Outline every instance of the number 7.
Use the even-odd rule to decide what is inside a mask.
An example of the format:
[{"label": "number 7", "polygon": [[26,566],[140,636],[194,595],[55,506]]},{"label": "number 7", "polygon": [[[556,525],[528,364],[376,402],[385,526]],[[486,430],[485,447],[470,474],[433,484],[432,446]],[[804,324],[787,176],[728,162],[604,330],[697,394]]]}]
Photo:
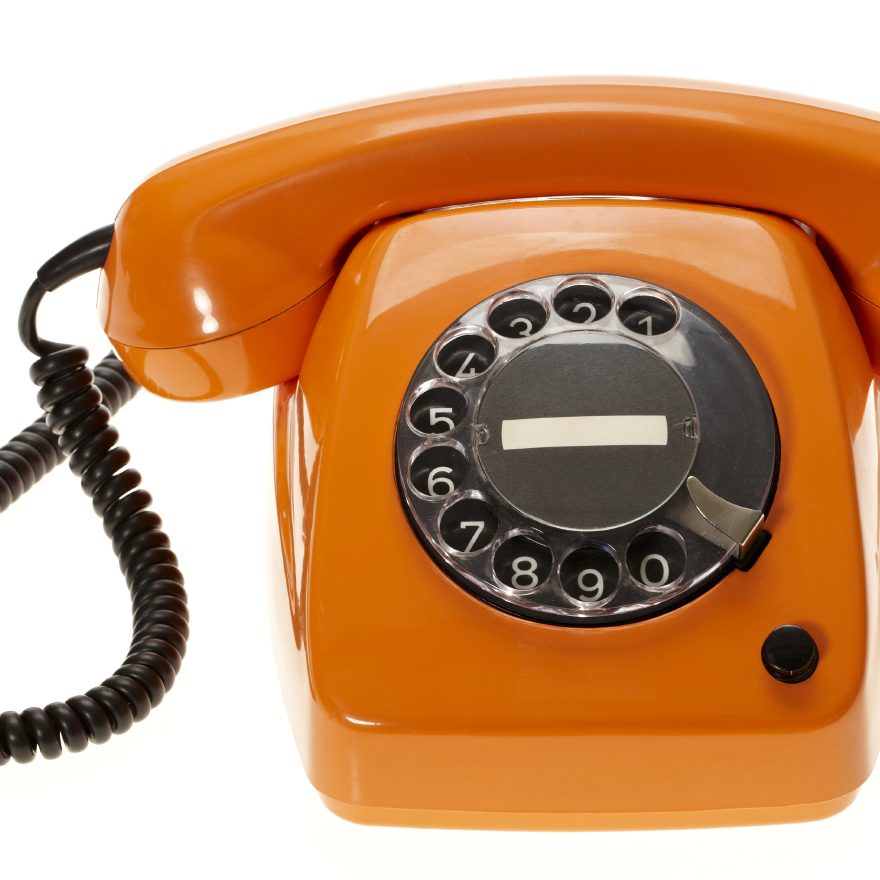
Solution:
[{"label": "number 7", "polygon": [[463,529],[473,528],[475,530],[473,535],[465,548],[464,552],[471,552],[471,551],[485,528],[485,521],[463,521],[459,523],[459,527]]}]

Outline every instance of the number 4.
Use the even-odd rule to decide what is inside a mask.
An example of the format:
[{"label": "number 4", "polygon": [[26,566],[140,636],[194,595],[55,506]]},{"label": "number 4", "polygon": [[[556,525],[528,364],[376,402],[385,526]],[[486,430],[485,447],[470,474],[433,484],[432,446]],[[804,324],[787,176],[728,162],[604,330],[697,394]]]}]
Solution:
[{"label": "number 4", "polygon": [[476,367],[468,367],[474,358],[474,352],[469,352],[462,363],[455,375],[463,378],[477,375],[477,371]]}]

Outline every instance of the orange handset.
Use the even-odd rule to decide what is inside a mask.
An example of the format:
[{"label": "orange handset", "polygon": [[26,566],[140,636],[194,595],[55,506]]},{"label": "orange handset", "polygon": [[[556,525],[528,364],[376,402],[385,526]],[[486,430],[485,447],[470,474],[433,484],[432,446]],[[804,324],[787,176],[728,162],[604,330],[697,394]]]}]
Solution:
[{"label": "orange handset", "polygon": [[[333,112],[214,146],[162,169],[134,191],[109,234],[76,264],[103,269],[98,305],[105,330],[131,377],[161,396],[191,400],[222,398],[277,385],[275,423],[277,501],[284,574],[277,619],[279,664],[295,734],[310,778],[333,811],[365,822],[483,827],[589,828],[748,823],[821,817],[845,807],[868,776],[878,751],[878,450],[875,375],[880,352],[880,116],[704,84],[583,80],[473,86]],[[6,731],[26,758],[27,721],[9,718]],[[178,624],[152,616],[149,653]],[[183,616],[175,589],[154,608]],[[163,549],[157,578],[177,582]],[[124,675],[145,685],[139,654]],[[133,705],[130,684],[108,684]]]}]

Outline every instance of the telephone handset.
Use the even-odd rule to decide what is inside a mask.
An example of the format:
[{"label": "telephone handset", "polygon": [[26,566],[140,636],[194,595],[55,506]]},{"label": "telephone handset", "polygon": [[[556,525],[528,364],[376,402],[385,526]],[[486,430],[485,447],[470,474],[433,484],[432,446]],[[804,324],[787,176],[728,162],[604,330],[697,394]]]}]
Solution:
[{"label": "telephone handset", "polygon": [[[715,824],[817,818],[845,807],[869,773],[877,752],[878,447],[874,369],[880,359],[880,117],[781,96],[684,83],[555,81],[471,87],[335,112],[212,147],[158,171],[134,192],[111,227],[76,242],[42,268],[22,307],[21,336],[40,359],[32,370],[47,417],[0,451],[0,506],[5,507],[66,454],[95,502],[132,590],[135,624],[132,652],[114,676],[81,697],[0,717],[0,763],[84,748],[141,719],[172,684],[185,648],[188,612],[176,559],[99,401],[115,410],[140,385],[167,397],[195,400],[230,396],[276,385],[276,487],[284,573],[278,654],[291,719],[311,780],[334,811],[358,821],[430,825],[572,827]],[[105,329],[128,374],[107,358],[92,381],[83,350],[41,339],[34,320],[43,295],[78,273],[101,267],[99,308]]]}]

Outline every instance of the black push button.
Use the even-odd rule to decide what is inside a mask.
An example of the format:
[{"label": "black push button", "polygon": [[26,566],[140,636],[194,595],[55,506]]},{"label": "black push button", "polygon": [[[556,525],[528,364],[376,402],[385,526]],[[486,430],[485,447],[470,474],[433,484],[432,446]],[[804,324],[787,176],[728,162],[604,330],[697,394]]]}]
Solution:
[{"label": "black push button", "polygon": [[819,652],[816,643],[807,631],[797,625],[784,625],[772,631],[765,640],[761,653],[763,664],[770,675],[778,681],[786,683],[800,683],[809,678],[818,666]]},{"label": "black push button", "polygon": [[545,307],[539,301],[526,297],[515,297],[501,302],[491,310],[488,321],[491,328],[499,335],[510,338],[526,338],[541,330],[547,321],[547,315]]}]

